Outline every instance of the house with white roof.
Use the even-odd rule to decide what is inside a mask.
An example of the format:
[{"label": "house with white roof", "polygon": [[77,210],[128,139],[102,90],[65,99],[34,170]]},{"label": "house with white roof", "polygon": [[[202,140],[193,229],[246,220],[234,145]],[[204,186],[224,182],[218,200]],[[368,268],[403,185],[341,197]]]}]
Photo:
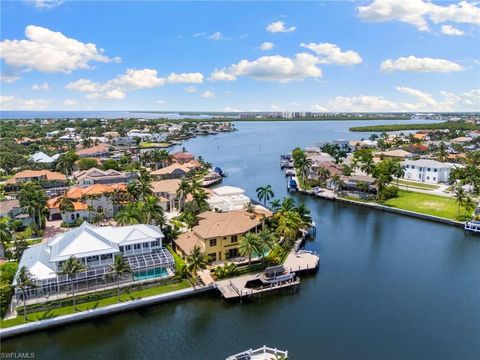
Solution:
[{"label": "house with white roof", "polygon": [[[120,227],[106,226],[97,227],[85,222],[79,227],[51,238],[45,243],[41,243],[30,247],[25,250],[19,264],[19,269],[24,266],[28,269],[34,279],[36,286],[26,290],[26,297],[32,298],[68,292],[72,285],[77,291],[86,291],[104,286],[111,285],[110,268],[116,256],[122,256],[129,265],[132,272],[118,281],[123,282],[141,281],[154,278],[168,277],[174,275],[174,260],[172,254],[162,246],[163,234],[158,226],[140,224]],[[72,257],[78,258],[85,266],[86,271],[77,274],[72,280],[61,274],[63,262]],[[21,292],[17,287],[15,291],[17,300],[21,299]]]},{"label": "house with white roof", "polygon": [[213,194],[207,201],[211,209],[216,209],[222,211],[243,210],[246,204],[247,204],[252,200],[244,194],[245,190],[237,187],[227,186],[223,186],[213,189],[212,190]]},{"label": "house with white roof", "polygon": [[61,154],[58,154],[51,156],[48,155],[43,152],[40,151],[30,156],[29,161],[36,163],[49,164],[51,164],[57,160],[60,155]]},{"label": "house with white roof", "polygon": [[450,175],[451,170],[459,165],[456,164],[444,163],[433,160],[427,159],[421,159],[417,160],[406,160],[401,163],[404,168],[404,174],[403,178],[409,180],[430,183],[445,183],[449,181]]}]

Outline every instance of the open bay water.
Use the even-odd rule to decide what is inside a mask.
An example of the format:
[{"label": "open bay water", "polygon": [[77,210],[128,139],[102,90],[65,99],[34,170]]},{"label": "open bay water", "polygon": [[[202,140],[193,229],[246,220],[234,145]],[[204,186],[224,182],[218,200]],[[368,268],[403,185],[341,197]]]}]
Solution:
[{"label": "open bay water", "polygon": [[[305,246],[320,253],[321,261],[318,273],[302,277],[300,293],[294,294],[279,294],[244,303],[226,303],[214,294],[174,302],[2,341],[2,352],[34,352],[37,359],[223,359],[230,354],[265,345],[287,350],[292,359],[480,359],[480,236],[466,235],[461,228],[301,195],[292,195],[298,201],[305,201],[318,228],[316,239]],[[237,132],[197,137],[181,145],[229,173],[223,184],[242,187],[254,199],[256,187],[271,184],[278,198],[286,195],[286,180],[279,166],[279,156],[297,146],[304,147],[324,140],[368,138],[368,133],[350,133],[347,128],[363,123],[356,121],[326,122],[236,122]],[[368,121],[363,124],[383,124],[391,121]]]}]

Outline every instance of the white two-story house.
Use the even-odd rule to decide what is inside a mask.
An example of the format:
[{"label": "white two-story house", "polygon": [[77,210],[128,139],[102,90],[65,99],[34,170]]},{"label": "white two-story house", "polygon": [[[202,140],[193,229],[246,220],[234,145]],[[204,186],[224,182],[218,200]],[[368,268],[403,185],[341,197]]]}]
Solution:
[{"label": "white two-story house", "polygon": [[415,181],[431,183],[444,183],[448,182],[450,176],[450,172],[455,166],[454,164],[444,163],[433,160],[425,159],[418,160],[406,160],[401,163],[404,168],[404,179]]},{"label": "white two-story house", "polygon": [[[72,285],[77,291],[86,291],[112,285],[112,277],[108,274],[116,256],[122,256],[129,265],[132,272],[121,278],[119,282],[141,281],[154,278],[168,277],[174,275],[174,260],[172,254],[162,246],[163,234],[158,226],[140,224],[128,226],[103,226],[97,227],[85,222],[79,227],[48,239],[47,243],[43,243],[32,246],[25,250],[20,261],[19,269],[24,266],[29,270],[36,283],[35,287],[27,289],[26,294],[28,298],[42,297],[67,292]],[[63,263],[71,257],[77,258],[85,265],[86,271],[77,274],[72,280],[61,274]],[[21,299],[21,291],[16,287],[15,292],[17,300]]]}]

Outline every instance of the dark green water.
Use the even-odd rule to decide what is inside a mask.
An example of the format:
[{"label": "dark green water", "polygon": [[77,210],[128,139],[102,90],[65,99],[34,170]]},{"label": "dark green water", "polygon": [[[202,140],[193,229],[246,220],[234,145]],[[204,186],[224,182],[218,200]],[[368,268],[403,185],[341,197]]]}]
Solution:
[{"label": "dark green water", "polygon": [[[317,250],[322,258],[318,274],[303,278],[299,294],[272,296],[251,303],[226,304],[213,294],[150,308],[3,341],[2,351],[35,352],[38,359],[224,359],[227,355],[264,344],[288,350],[291,359],[480,359],[480,236],[466,236],[461,229],[397,215],[300,196],[295,197],[310,207],[318,232],[315,241],[307,244],[308,248]],[[220,166],[231,174],[224,184],[244,187],[252,197],[258,185],[271,184],[279,197],[285,196],[286,181],[279,167],[279,154],[288,152],[295,146],[306,146],[320,140],[344,138],[357,139],[369,135],[347,133],[353,122],[317,122],[313,123],[237,123],[238,132],[210,137],[200,137],[185,143],[187,149]]]}]

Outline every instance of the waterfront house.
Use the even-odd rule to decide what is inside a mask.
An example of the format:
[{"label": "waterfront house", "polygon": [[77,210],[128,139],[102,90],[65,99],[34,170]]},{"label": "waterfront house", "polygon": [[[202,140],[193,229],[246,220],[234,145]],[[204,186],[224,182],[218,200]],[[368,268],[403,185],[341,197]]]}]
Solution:
[{"label": "waterfront house", "polygon": [[81,149],[76,151],[76,154],[81,158],[97,158],[108,157],[110,146],[109,144],[101,143],[101,144],[88,148]]},{"label": "waterfront house", "polygon": [[186,177],[186,176],[194,169],[186,164],[174,163],[170,165],[156,170],[151,172],[152,176],[159,179],[182,179]]},{"label": "waterfront house", "polygon": [[458,165],[448,163],[444,163],[433,160],[427,159],[421,159],[417,160],[406,160],[402,162],[404,169],[405,173],[403,177],[404,179],[422,182],[433,183],[445,183],[449,181],[450,173],[453,168]]},{"label": "waterfront house", "polygon": [[37,183],[44,188],[63,187],[66,185],[67,177],[61,173],[54,172],[47,170],[25,170],[15,174],[12,178],[5,182],[5,189],[8,191],[14,191],[19,189],[21,184],[29,181]]},{"label": "waterfront house", "polygon": [[102,170],[94,167],[87,170],[74,172],[73,175],[77,182],[78,186],[82,187],[86,187],[95,184],[111,184],[126,183],[139,177],[136,173],[123,173],[119,171],[112,169],[106,170]]},{"label": "waterfront house", "polygon": [[211,209],[219,211],[243,210],[248,203],[250,203],[251,199],[245,195],[245,190],[237,187],[229,186],[222,186],[212,190],[212,195],[207,201]]},{"label": "waterfront house", "polygon": [[[116,255],[123,256],[133,272],[125,276],[121,281],[133,281],[159,277],[165,277],[173,275],[174,269],[174,260],[172,254],[161,245],[164,237],[162,232],[157,226],[141,224],[121,227],[105,226],[97,227],[84,222],[82,226],[48,239],[46,243],[37,244],[26,249],[23,254],[19,264],[19,269],[25,265],[33,277],[37,287],[26,289],[26,297],[31,298],[67,292],[70,286],[67,277],[59,274],[65,261],[71,257],[79,259],[86,266],[86,271],[78,274],[72,280],[73,285],[77,291],[95,289],[111,284],[111,278],[108,274],[109,266],[113,264]],[[21,292],[17,286],[15,292],[18,301],[21,297]]]},{"label": "waterfront house", "polygon": [[191,154],[187,152],[177,152],[172,154],[172,157],[177,163],[182,164],[192,161],[195,157]]},{"label": "waterfront house", "polygon": [[311,164],[308,168],[307,174],[307,178],[311,180],[317,180],[318,178],[319,170],[322,168],[326,169],[330,173],[330,177],[331,177],[335,175],[342,175],[342,171],[341,167],[337,165],[330,161],[319,161]]},{"label": "waterfront house", "polygon": [[204,212],[198,215],[199,220],[198,225],[194,226],[192,230],[185,233],[180,234],[175,242],[177,251],[182,257],[186,258],[191,252],[194,247],[198,246],[204,254],[208,255],[210,261],[222,261],[237,257],[240,254],[238,248],[241,237],[248,232],[257,232],[262,228],[265,217],[269,217],[273,214],[268,211],[261,211],[250,213],[245,210],[235,210],[226,212],[218,212],[210,211]]}]

